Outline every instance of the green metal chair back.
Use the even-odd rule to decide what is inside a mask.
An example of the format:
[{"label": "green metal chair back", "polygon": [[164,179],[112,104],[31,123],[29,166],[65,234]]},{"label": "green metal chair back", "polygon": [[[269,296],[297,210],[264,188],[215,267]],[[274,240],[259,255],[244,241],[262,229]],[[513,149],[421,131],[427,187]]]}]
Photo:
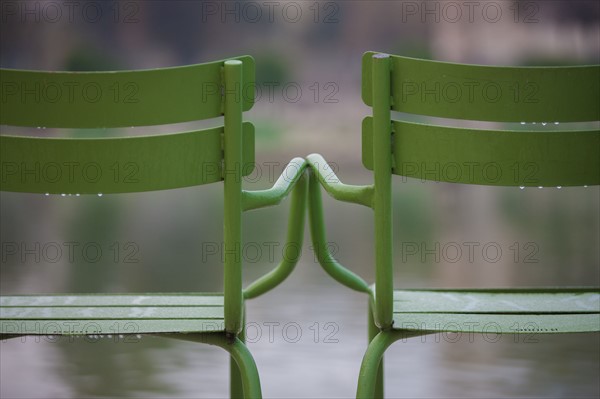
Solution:
[{"label": "green metal chair back", "polygon": [[[255,66],[252,57],[244,56],[233,59],[189,66],[149,70],[113,72],[49,72],[0,69],[1,105],[0,124],[45,128],[104,128],[158,125],[201,120],[224,116],[223,126],[177,133],[126,137],[84,138],[85,131],[73,138],[29,137],[0,135],[1,191],[55,194],[110,194],[172,189],[224,181],[224,291],[222,296],[210,293],[141,295],[137,294],[106,295],[2,296],[0,303],[0,337],[7,338],[32,334],[76,335],[90,333],[61,329],[57,322],[67,320],[84,323],[93,320],[100,330],[108,332],[112,318],[138,325],[138,332],[218,345],[231,354],[231,397],[261,397],[260,383],[255,363],[244,342],[244,300],[256,297],[275,287],[292,272],[300,256],[304,232],[305,203],[308,181],[305,176],[306,160],[293,158],[271,189],[252,191],[242,190],[242,178],[252,173],[254,166],[254,126],[242,120],[243,113],[253,106]],[[297,249],[287,252],[276,268],[242,289],[242,256],[241,229],[243,212],[279,204],[292,191],[286,248]]]},{"label": "green metal chair back", "polygon": [[[535,332],[547,333],[600,332],[599,290],[595,288],[527,289],[393,290],[392,175],[446,182],[500,186],[571,186],[600,184],[600,71],[600,66],[554,67],[502,67],[446,63],[368,52],[362,58],[362,98],[374,113],[362,122],[362,158],[364,166],[373,171],[374,184],[358,186],[342,183],[320,154],[307,155],[311,176],[309,184],[309,215],[312,240],[319,263],[329,275],[342,284],[369,296],[369,346],[362,362],[356,397],[383,397],[383,353],[396,340],[442,331],[459,332],[486,332],[485,327],[492,323],[498,333],[526,333],[532,329],[517,326],[535,325]],[[320,184],[334,199],[370,207],[374,212],[375,248],[375,286],[370,286],[360,277],[340,264],[328,250],[320,189]],[[488,129],[459,128],[429,123],[431,117],[446,118],[493,123]],[[410,122],[392,112],[415,114],[428,123]],[[443,305],[452,297],[451,305]],[[585,122],[570,125],[564,122]]]},{"label": "green metal chair back", "polygon": [[[363,120],[363,164],[374,172],[374,198],[376,254],[376,323],[384,329],[392,325],[393,301],[392,266],[392,227],[391,174],[430,180],[459,183],[505,186],[576,186],[600,184],[600,131],[594,128],[587,130],[570,130],[563,122],[600,121],[600,66],[550,67],[505,67],[457,64],[424,60],[368,52],[363,55],[362,97],[365,103],[373,108],[373,116]],[[446,118],[500,122],[500,129],[469,129],[408,122],[392,117],[392,111]],[[552,130],[531,129],[534,122],[541,127],[552,125]],[[505,122],[513,122],[512,127],[503,129]]]},{"label": "green metal chair back", "polygon": [[252,172],[254,165],[254,127],[250,122],[242,122],[242,113],[253,106],[255,65],[252,57],[245,56],[234,59],[181,67],[121,72],[50,72],[1,69],[0,76],[2,109],[0,123],[4,125],[57,128],[109,128],[157,125],[201,120],[224,116],[223,126],[202,130],[149,136],[98,138],[53,138],[0,135],[0,157],[2,165],[1,191],[58,194],[104,194],[138,192],[186,187],[224,181],[224,241],[227,252],[224,263],[224,285],[225,329],[234,335],[242,330],[241,225],[242,177]]}]

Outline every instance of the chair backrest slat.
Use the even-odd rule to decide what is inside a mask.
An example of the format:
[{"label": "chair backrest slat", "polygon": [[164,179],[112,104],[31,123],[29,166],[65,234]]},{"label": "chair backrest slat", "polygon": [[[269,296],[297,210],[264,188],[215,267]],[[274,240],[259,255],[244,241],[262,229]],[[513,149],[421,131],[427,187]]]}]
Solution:
[{"label": "chair backrest slat", "polygon": [[[516,67],[469,65],[416,59],[390,55],[391,77],[392,110],[407,113],[468,120],[518,122],[549,122],[600,121],[600,68],[595,66],[543,67]],[[362,98],[367,105],[372,106],[372,58],[375,52],[368,52],[363,55],[362,76]]]},{"label": "chair backrest slat", "polygon": [[[515,131],[481,130],[421,124],[402,121],[393,121],[393,174],[425,180],[460,183],[502,186],[576,186],[600,184],[600,131]],[[363,162],[366,168],[373,170],[373,137],[372,116],[363,120],[363,138],[362,142]]]},{"label": "chair backrest slat", "polygon": [[[222,86],[223,60],[202,64],[178,67],[131,71],[97,72],[55,72],[0,69],[0,124],[19,126],[76,128],[90,128],[144,126],[177,123],[223,116]],[[236,58],[244,63],[243,78],[244,86],[239,90],[244,112],[252,107],[254,99],[255,67],[253,57],[244,56]]]},{"label": "chair backrest slat", "polygon": [[[61,193],[82,194],[138,192],[178,188],[206,184],[222,180],[222,147],[224,127],[164,135],[135,137],[82,139],[0,136],[1,181],[0,190],[4,191],[57,194]],[[240,167],[243,175],[251,174],[254,164],[254,126],[246,121],[243,125],[243,163]]]}]

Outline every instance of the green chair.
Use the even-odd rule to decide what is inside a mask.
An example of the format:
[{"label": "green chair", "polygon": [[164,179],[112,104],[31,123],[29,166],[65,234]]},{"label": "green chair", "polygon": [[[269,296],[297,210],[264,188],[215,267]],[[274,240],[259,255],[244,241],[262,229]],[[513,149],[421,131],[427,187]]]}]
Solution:
[{"label": "green chair", "polygon": [[[422,60],[369,52],[362,59],[362,96],[365,103],[373,108],[373,116],[364,119],[362,129],[362,163],[374,173],[374,185],[352,186],[341,183],[320,155],[310,155],[309,216],[312,238],[320,263],[329,274],[341,283],[370,296],[369,317],[369,346],[362,363],[358,384],[357,398],[383,397],[383,353],[395,340],[438,332],[497,333],[572,333],[600,331],[600,290],[588,288],[421,290],[393,290],[393,277],[391,174],[454,183],[503,186],[540,187],[600,185],[600,130],[534,130],[531,123],[600,121],[600,66],[550,67],[503,67],[468,65]],[[345,269],[327,251],[319,182],[336,199],[367,206],[374,210],[376,285],[370,288],[360,277]],[[479,130],[414,123],[393,119],[391,111],[454,119],[518,123],[514,130]],[[452,167],[452,173],[430,173],[445,166]]]},{"label": "green chair", "polygon": [[[48,72],[1,69],[0,74],[2,93],[0,125],[63,128],[92,128],[160,125],[206,119],[224,116],[223,126],[201,130],[149,136],[109,138],[64,138],[0,136],[0,153],[2,168],[1,191],[48,194],[69,193],[83,195],[111,194],[172,189],[224,181],[224,293],[122,294],[85,294],[0,296],[0,338],[4,339],[26,335],[61,335],[148,334],[216,345],[228,351],[231,357],[231,397],[261,397],[261,389],[256,365],[244,342],[244,300],[256,297],[276,286],[291,273],[301,253],[290,251],[277,267],[244,290],[242,286],[242,256],[241,229],[243,212],[277,204],[292,191],[286,247],[302,247],[307,189],[306,160],[294,158],[271,190],[243,191],[241,178],[251,173],[254,167],[254,126],[241,120],[244,112],[253,106],[255,65],[251,56],[244,57],[189,66],[149,70],[108,72]],[[115,166],[128,173],[116,178],[114,172]]]}]

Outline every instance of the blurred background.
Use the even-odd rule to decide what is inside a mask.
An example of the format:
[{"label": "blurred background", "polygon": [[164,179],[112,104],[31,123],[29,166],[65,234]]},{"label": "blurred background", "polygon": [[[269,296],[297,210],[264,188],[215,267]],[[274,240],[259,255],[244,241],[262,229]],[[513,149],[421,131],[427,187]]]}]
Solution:
[{"label": "blurred background", "polygon": [[[10,68],[54,70],[107,70],[153,68],[199,63],[245,54],[255,56],[260,97],[246,118],[256,124],[257,171],[243,183],[248,190],[270,187],[290,158],[316,152],[322,153],[345,183],[369,184],[373,177],[361,164],[361,119],[371,112],[360,100],[361,54],[369,50],[444,61],[506,65],[556,65],[600,63],[600,3],[596,1],[256,1],[1,1],[0,66]],[[2,257],[0,287],[2,295],[25,293],[222,291],[222,184],[151,193],[76,197],[0,193]],[[452,185],[399,178],[394,179],[395,287],[600,286],[600,192],[599,187],[526,189]],[[386,388],[388,397],[545,397],[596,398],[600,393],[600,343],[597,335],[472,337],[446,333],[395,343],[386,356]],[[93,342],[27,338],[0,343],[0,397],[7,398],[108,397],[227,397],[229,361],[225,352],[213,347],[148,337],[126,341],[106,338]],[[366,343],[366,297],[338,285],[317,265],[307,233],[303,257],[292,276],[277,289],[248,303],[248,343],[260,369],[264,397],[352,397]],[[373,219],[369,209],[324,199],[329,244],[338,261],[373,283]],[[249,283],[272,268],[282,255],[288,202],[278,208],[251,212],[244,216],[244,282]],[[2,133],[55,136],[74,134],[97,135],[152,134],[192,129],[200,125],[191,123],[170,126],[78,132],[1,127]],[[18,244],[20,255],[8,255],[6,243]],[[36,255],[22,255],[32,248]]]}]

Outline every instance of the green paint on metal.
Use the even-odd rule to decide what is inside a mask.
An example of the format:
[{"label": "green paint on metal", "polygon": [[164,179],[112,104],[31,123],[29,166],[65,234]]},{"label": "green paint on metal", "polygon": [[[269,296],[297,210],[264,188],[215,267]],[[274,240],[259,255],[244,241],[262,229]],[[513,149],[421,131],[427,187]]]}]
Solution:
[{"label": "green paint on metal", "polygon": [[[376,378],[375,383],[374,397],[379,398],[384,398],[384,368],[383,366],[384,362],[383,353],[382,355],[379,364],[378,370]],[[370,300],[368,307],[368,333],[369,343],[371,343],[379,333],[380,331],[379,327],[375,323],[373,311],[373,305]]]},{"label": "green paint on metal", "polygon": [[472,291],[455,291],[451,290],[443,291],[394,291],[394,313],[500,313],[521,314],[562,313],[600,313],[600,289],[583,291],[565,291],[529,292],[525,290],[498,292]]},{"label": "green paint on metal", "polygon": [[519,334],[544,334],[567,333],[600,332],[600,313],[550,314],[489,314],[467,313],[394,313],[394,329],[414,331],[437,331],[498,334],[504,333]]},{"label": "green paint on metal", "polygon": [[[400,121],[393,121],[393,139],[394,174],[418,179],[470,184],[501,186],[576,186],[600,184],[600,131],[531,131],[481,130],[429,125]],[[363,120],[363,163],[367,169],[373,169],[373,119],[368,117]]]},{"label": "green paint on metal", "polygon": [[[295,164],[301,166],[291,180],[296,183],[292,196],[289,213],[286,242],[283,247],[286,251],[277,267],[267,274],[258,279],[244,290],[244,299],[250,299],[256,297],[272,289],[278,285],[289,276],[294,269],[301,255],[304,235],[305,214],[308,183],[308,177],[304,170],[306,166],[306,163],[297,158]],[[289,184],[282,183],[278,184],[281,180],[287,180],[285,172],[273,187],[273,191],[267,190],[273,193],[273,198],[278,199],[289,191]]]},{"label": "green paint on metal", "polygon": [[262,398],[260,382],[257,368],[254,360],[250,352],[244,342],[238,338],[230,339],[227,335],[215,333],[216,334],[172,334],[162,335],[172,338],[195,342],[206,343],[212,345],[218,346],[229,352],[233,360],[237,364],[245,398]]},{"label": "green paint on metal", "polygon": [[373,58],[372,84],[373,112],[373,123],[374,195],[373,202],[374,214],[376,278],[375,305],[375,313],[374,318],[376,325],[385,330],[391,327],[392,321],[393,269],[393,238],[391,188],[392,156],[392,143],[390,113],[390,58],[383,54],[375,54]]},{"label": "green paint on metal", "polygon": [[2,339],[9,336],[13,337],[26,335],[63,336],[91,335],[95,336],[102,335],[110,335],[121,334],[137,334],[178,333],[224,331],[224,321],[217,319],[141,319],[136,317],[128,319],[68,319],[10,320],[0,319],[0,335]]},{"label": "green paint on metal", "polygon": [[139,320],[150,319],[223,319],[223,306],[186,306],[182,307],[174,306],[163,306],[159,307],[147,306],[134,306],[128,307],[124,306],[114,307],[93,306],[83,307],[72,306],[68,307],[0,307],[0,320],[89,320],[112,319],[135,319]]},{"label": "green paint on metal", "polygon": [[[2,168],[0,190],[5,191],[59,194],[63,193],[82,194],[143,192],[193,186],[221,181],[223,152],[222,147],[224,129],[221,127],[203,130],[172,134],[116,138],[79,139],[0,136],[0,160]],[[237,164],[243,175],[251,174],[254,167],[254,126],[246,121],[243,128],[243,161]]]},{"label": "green paint on metal", "polygon": [[136,294],[130,293],[126,294],[111,295],[107,294],[58,294],[48,295],[44,294],[38,295],[0,296],[0,306],[3,307],[63,307],[76,306],[80,307],[93,306],[160,306],[216,306],[223,305],[223,298],[222,294],[210,293],[163,293],[159,294],[151,293],[144,293]]},{"label": "green paint on metal", "polygon": [[[229,362],[230,364],[230,398],[240,398],[244,397],[243,392],[244,392],[243,388],[242,373],[243,372],[238,365],[234,357],[230,356]],[[243,315],[243,326],[242,330],[237,337],[243,344],[247,344],[245,339],[246,335],[246,318],[245,320],[246,312],[245,302],[244,304]]]},{"label": "green paint on metal", "polygon": [[[27,335],[85,335],[89,339],[124,335],[127,340],[133,334],[150,334],[218,345],[227,350],[238,367],[232,375],[232,394],[239,393],[238,381],[243,387],[244,397],[261,397],[260,382],[254,361],[243,341],[244,314],[241,270],[241,215],[243,210],[276,204],[298,184],[293,194],[289,236],[301,246],[307,182],[299,175],[286,187],[275,187],[270,194],[242,192],[242,177],[251,174],[254,166],[254,127],[249,123],[242,123],[242,112],[252,106],[254,94],[254,62],[251,57],[186,67],[146,71],[75,73],[1,70],[2,102],[1,124],[22,126],[90,128],[153,125],[203,119],[224,115],[224,126],[200,131],[141,137],[75,139],[1,136],[2,179],[0,189],[4,191],[62,194],[95,194],[134,192],[169,189],[224,181],[224,229],[225,233],[224,294],[124,294],[0,296],[0,334],[4,339]],[[250,296],[259,295],[282,281],[297,263],[297,258],[281,264],[275,274],[255,284]],[[304,161],[296,159],[293,163],[305,166]]]},{"label": "green paint on metal", "polygon": [[[393,98],[392,109],[400,112],[458,119],[516,122],[553,122],[600,121],[600,66],[536,67],[519,67],[468,65],[417,59],[390,55],[392,72],[391,93]],[[362,99],[368,105],[374,105],[373,88],[374,52],[365,52],[362,61]]]},{"label": "green paint on metal", "polygon": [[293,158],[288,164],[274,185],[269,190],[243,191],[243,210],[246,211],[276,205],[278,205],[292,190],[294,186],[302,176],[308,162],[301,158]]},{"label": "green paint on metal", "polygon": [[367,283],[361,278],[341,265],[332,255],[328,249],[328,244],[325,229],[320,188],[318,179],[314,176],[316,172],[311,167],[310,171],[309,190],[309,217],[312,242],[314,251],[320,264],[327,273],[338,282],[354,290],[371,295],[371,290]]},{"label": "green paint on metal", "polygon": [[224,72],[225,90],[225,123],[224,156],[224,192],[225,198],[224,215],[224,302],[226,331],[231,334],[236,335],[242,330],[243,324],[242,261],[241,257],[242,201],[242,104],[239,100],[243,87],[242,61],[225,61]]},{"label": "green paint on metal", "polygon": [[25,295],[0,297],[0,335],[72,335],[125,334],[142,334],[168,332],[224,331],[223,296],[219,294],[195,294],[123,294],[117,295],[95,294]]},{"label": "green paint on metal", "polygon": [[[222,78],[223,60],[208,63],[179,67],[130,71],[90,72],[55,72],[0,69],[0,105],[1,109],[0,124],[38,127],[89,128],[144,126],[175,123],[206,119],[223,115]],[[243,79],[244,85],[240,87],[236,101],[241,103],[243,111],[250,110],[254,101],[254,87],[255,65],[252,56],[243,56],[236,59],[244,63]]]},{"label": "green paint on metal", "polygon": [[428,334],[428,333],[408,331],[398,331],[386,330],[378,333],[370,342],[362,362],[360,370],[356,398],[369,399],[380,396],[375,396],[378,389],[383,394],[381,386],[382,382],[378,376],[383,367],[382,361],[384,352],[391,344],[397,340]]},{"label": "green paint on metal", "polygon": [[438,331],[493,334],[508,333],[522,334],[600,332],[600,289],[586,289],[406,290],[392,292],[392,220],[390,173],[423,179],[460,183],[513,186],[571,186],[600,184],[600,131],[509,131],[464,129],[396,121],[391,118],[390,110],[439,117],[488,121],[513,122],[575,122],[600,120],[600,66],[544,68],[489,67],[435,62],[367,52],[363,58],[362,93],[365,103],[373,107],[373,116],[363,120],[363,164],[374,172],[374,194],[376,262],[376,289],[372,286],[369,333],[370,344],[363,360],[358,384],[357,397],[370,398],[382,396],[382,360],[384,351],[396,340]]},{"label": "green paint on metal", "polygon": [[[327,273],[342,284],[369,295],[369,347],[362,362],[357,397],[383,396],[383,352],[396,340],[440,331],[532,334],[600,331],[600,289],[404,290],[393,292],[391,174],[449,182],[495,185],[531,186],[600,184],[600,131],[510,131],[462,129],[391,120],[391,110],[451,118],[499,121],[599,121],[600,70],[598,66],[546,68],[487,67],[434,62],[367,52],[363,59],[363,99],[373,107],[373,115],[363,121],[363,164],[374,171],[374,185],[358,186],[343,184],[319,154],[293,159],[270,190],[242,191],[242,177],[251,173],[254,162],[254,130],[251,124],[242,122],[242,112],[250,108],[253,100],[254,64],[250,57],[193,66],[149,71],[78,73],[1,70],[3,124],[54,127],[107,127],[172,123],[224,115],[224,127],[169,135],[97,139],[65,139],[1,136],[2,177],[0,190],[22,192],[87,194],[149,191],[191,186],[224,180],[224,294],[166,294],[1,296],[0,301],[0,333],[3,338],[25,335],[64,335],[149,334],[217,345],[227,350],[236,364],[232,368],[232,394],[261,397],[257,368],[244,342],[244,299],[254,298],[277,286],[293,271],[301,252],[307,199],[312,242],[319,262]],[[337,262],[328,250],[321,198],[321,186],[334,198],[374,209],[376,289]],[[242,212],[278,204],[292,193],[286,240],[295,253],[287,253],[277,267],[242,291]],[[89,175],[91,163],[101,174]],[[102,95],[91,101],[92,88]]]},{"label": "green paint on metal", "polygon": [[373,186],[361,186],[349,185],[342,183],[330,166],[320,154],[311,154],[307,156],[307,161],[310,166],[314,176],[318,179],[319,183],[323,186],[330,196],[340,201],[349,202],[363,205],[372,208],[373,206]]}]

